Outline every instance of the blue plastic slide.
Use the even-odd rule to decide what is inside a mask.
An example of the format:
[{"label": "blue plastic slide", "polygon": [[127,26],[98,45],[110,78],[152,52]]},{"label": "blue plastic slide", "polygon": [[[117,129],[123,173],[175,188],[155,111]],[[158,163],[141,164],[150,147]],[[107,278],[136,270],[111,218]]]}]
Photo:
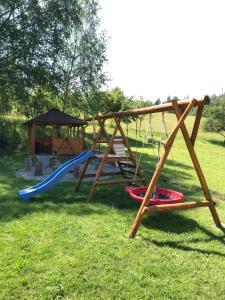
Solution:
[{"label": "blue plastic slide", "polygon": [[89,151],[84,151],[74,158],[68,161],[63,164],[57,169],[47,178],[43,181],[36,185],[29,188],[25,189],[19,191],[18,194],[19,197],[22,202],[26,202],[31,198],[39,194],[45,193],[47,191],[55,185],[73,168],[89,158],[94,157],[97,155],[93,152]]}]

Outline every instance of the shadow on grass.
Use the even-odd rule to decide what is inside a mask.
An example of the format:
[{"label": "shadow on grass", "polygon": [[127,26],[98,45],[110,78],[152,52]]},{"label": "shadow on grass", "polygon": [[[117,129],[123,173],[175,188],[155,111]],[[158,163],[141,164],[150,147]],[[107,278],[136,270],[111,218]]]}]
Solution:
[{"label": "shadow on grass", "polygon": [[[104,214],[108,212],[104,207],[109,207],[109,212],[111,207],[122,210],[137,211],[140,205],[128,196],[124,189],[124,185],[114,185],[98,186],[94,196],[94,204],[88,204],[87,199],[88,193],[91,187],[91,183],[83,183],[79,193],[74,192],[75,183],[60,183],[46,193],[38,196],[33,200],[26,204],[21,204],[17,196],[17,192],[21,189],[34,185],[33,181],[23,179],[15,177],[15,170],[23,165],[24,155],[17,155],[19,156],[0,158],[0,220],[7,220],[15,218],[19,218],[26,214],[47,211],[53,211],[57,213],[64,213],[77,215]],[[188,180],[191,176],[186,170],[191,167],[184,164],[176,163],[177,169],[171,168],[175,162],[168,160],[161,176],[159,186],[180,191],[178,184],[178,177]],[[148,182],[155,168],[155,162],[150,155],[143,154],[141,163],[143,168],[146,172],[147,183]],[[187,198],[191,197],[193,193],[200,194],[200,190],[199,186],[182,185],[182,191]],[[104,206],[93,205],[96,203]],[[172,216],[168,215],[168,218],[173,218]]]},{"label": "shadow on grass", "polygon": [[[208,230],[200,225],[194,220],[175,213],[161,213],[163,214],[152,215],[144,219],[142,223],[144,227],[150,227],[157,230],[166,232],[170,233],[181,234],[189,232],[193,232],[199,230],[203,232],[207,237],[205,238],[192,238],[191,235],[187,242],[187,240],[171,241],[172,240],[161,241],[153,239],[146,237],[141,238],[149,245],[153,244],[158,247],[166,247],[178,250],[187,251],[192,251],[197,252],[203,254],[210,254],[217,255],[225,257],[225,251],[224,253],[214,250],[210,250],[200,249],[194,246],[190,246],[199,243],[209,243],[216,240],[224,246],[225,246],[225,235],[219,236]],[[188,243],[188,245],[184,245],[184,243]]]},{"label": "shadow on grass", "polygon": [[208,142],[214,145],[223,147],[224,149],[225,147],[225,141],[210,139],[206,141],[208,141]]}]

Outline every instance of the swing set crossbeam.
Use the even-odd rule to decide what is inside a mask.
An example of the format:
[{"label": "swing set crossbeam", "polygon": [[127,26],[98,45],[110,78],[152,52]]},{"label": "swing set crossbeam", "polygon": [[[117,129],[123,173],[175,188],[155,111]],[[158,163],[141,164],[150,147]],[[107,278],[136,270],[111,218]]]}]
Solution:
[{"label": "swing set crossbeam", "polygon": [[[170,103],[164,103],[159,105],[155,105],[143,108],[136,109],[125,111],[109,113],[107,113],[103,115],[98,115],[86,119],[87,121],[91,121],[94,119],[106,120],[115,117],[120,118],[125,117],[142,115],[155,113],[162,112],[174,111],[174,108],[172,102],[168,102]],[[204,107],[204,105],[206,105],[210,103],[210,99],[207,95],[203,98],[199,99],[193,99],[196,100],[194,106],[192,107]],[[181,101],[177,101],[177,104],[181,110],[183,110],[187,107],[190,102],[190,100],[179,100]]]}]

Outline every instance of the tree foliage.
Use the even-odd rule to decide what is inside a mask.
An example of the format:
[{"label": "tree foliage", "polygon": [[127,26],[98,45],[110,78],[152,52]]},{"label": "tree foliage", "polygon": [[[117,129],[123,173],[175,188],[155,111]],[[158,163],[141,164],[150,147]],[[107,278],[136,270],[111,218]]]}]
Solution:
[{"label": "tree foliage", "polygon": [[105,53],[106,40],[104,33],[99,32],[98,4],[96,0],[63,0],[59,1],[55,0],[0,0],[0,30],[1,34],[0,53],[0,108],[4,111],[10,111],[13,105],[30,117],[35,112],[45,108],[46,101],[40,101],[40,94],[56,95],[60,99],[62,108],[65,109],[69,98],[73,93],[85,93],[98,88],[105,82],[106,78],[102,70],[103,65],[106,60]]},{"label": "tree foliage", "polygon": [[115,89],[104,91],[94,91],[89,93],[83,103],[85,107],[81,109],[87,113],[85,114],[93,115],[101,113],[103,114],[109,112],[114,112],[127,110],[132,108],[134,103],[133,104],[132,98],[128,97],[125,96],[123,92],[119,87],[113,88]]},{"label": "tree foliage", "polygon": [[225,138],[225,99],[220,99],[215,101],[209,106],[208,106],[206,114],[206,121],[204,127],[205,130],[209,132],[215,132],[221,135]]}]

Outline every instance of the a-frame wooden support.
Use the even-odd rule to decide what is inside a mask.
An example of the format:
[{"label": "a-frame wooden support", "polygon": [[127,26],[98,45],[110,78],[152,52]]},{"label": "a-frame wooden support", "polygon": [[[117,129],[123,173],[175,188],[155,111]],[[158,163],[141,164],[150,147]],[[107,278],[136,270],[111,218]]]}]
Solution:
[{"label": "a-frame wooden support", "polygon": [[[191,137],[190,137],[184,122],[190,111],[195,104],[197,100],[194,99],[181,111],[178,104],[175,100],[172,103],[177,119],[177,123],[169,138],[167,140],[165,144],[165,151],[157,165],[156,169],[152,177],[150,182],[146,193],[142,203],[136,216],[129,233],[129,237],[135,237],[136,234],[145,213],[152,213],[166,211],[170,211],[178,209],[193,208],[205,206],[208,206],[209,208],[215,224],[218,227],[222,227],[222,226],[213,201],[207,184],[196,154],[194,149],[194,145],[197,135],[204,105],[198,107],[195,121]],[[164,165],[169,154],[176,136],[179,129],[181,129],[184,139],[193,163],[195,170],[197,174],[205,197],[205,201],[187,202],[175,204],[149,206],[150,199],[153,192],[160,176],[161,171]]]},{"label": "a-frame wooden support", "polygon": [[[94,176],[94,180],[88,196],[88,201],[92,200],[93,195],[96,189],[97,185],[113,184],[117,184],[122,183],[124,184],[133,182],[133,178],[127,175],[129,172],[124,171],[123,166],[127,162],[131,163],[136,171],[136,175],[135,182],[140,182],[145,183],[145,177],[138,164],[136,158],[131,149],[121,125],[121,118],[114,116],[115,127],[111,136],[107,132],[105,126],[105,119],[96,118],[98,122],[99,126],[98,132],[95,136],[94,141],[90,150],[95,152],[97,143],[106,143],[107,145],[103,154],[96,155],[100,162],[100,163],[96,173]],[[90,174],[86,174],[87,169],[90,162],[90,159],[86,161],[86,162],[81,172],[76,186],[76,190],[79,190],[81,183],[83,178],[92,176]],[[103,170],[106,163],[110,163],[113,162],[117,164],[119,168],[118,172],[103,173],[105,172]],[[117,143],[122,143],[127,150],[127,155],[116,155],[113,146]],[[105,180],[100,177],[105,176],[122,176],[124,179],[109,180]],[[119,141],[116,136],[118,132],[120,136]]]}]

